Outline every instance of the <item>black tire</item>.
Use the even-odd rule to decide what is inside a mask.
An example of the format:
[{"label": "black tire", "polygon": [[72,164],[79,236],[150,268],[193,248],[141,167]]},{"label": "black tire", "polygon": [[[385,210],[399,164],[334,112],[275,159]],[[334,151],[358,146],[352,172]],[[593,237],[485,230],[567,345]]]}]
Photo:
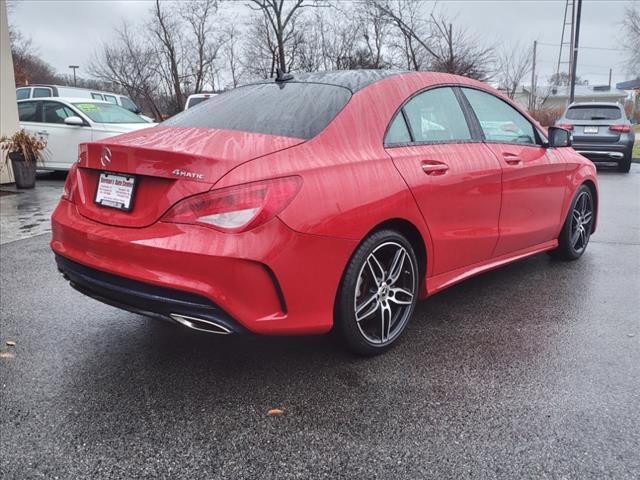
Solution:
[{"label": "black tire", "polygon": [[617,167],[617,171],[621,173],[629,173],[631,167],[632,159],[632,152],[630,152],[618,163]]},{"label": "black tire", "polygon": [[568,261],[576,260],[582,256],[588,244],[592,232],[595,219],[595,203],[591,189],[585,185],[581,185],[577,190],[569,209],[558,240],[560,245],[550,253],[556,257]]},{"label": "black tire", "polygon": [[[395,344],[404,330],[415,309],[420,281],[420,271],[415,253],[410,243],[404,236],[393,230],[380,230],[367,237],[356,250],[345,269],[337,295],[334,319],[334,333],[350,350],[358,354],[370,356],[382,353]],[[358,314],[355,309],[360,301]]]}]

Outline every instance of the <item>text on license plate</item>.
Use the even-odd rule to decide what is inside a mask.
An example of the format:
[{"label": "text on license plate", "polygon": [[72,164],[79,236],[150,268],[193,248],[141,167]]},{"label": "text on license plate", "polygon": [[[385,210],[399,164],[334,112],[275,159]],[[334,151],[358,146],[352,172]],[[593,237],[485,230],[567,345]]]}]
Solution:
[{"label": "text on license plate", "polygon": [[598,127],[596,126],[585,126],[584,129],[584,133],[587,134],[597,134],[598,132]]},{"label": "text on license plate", "polygon": [[131,176],[106,173],[101,173],[98,182],[95,198],[95,203],[104,206],[129,211],[132,207],[133,196],[135,185],[135,177]]}]

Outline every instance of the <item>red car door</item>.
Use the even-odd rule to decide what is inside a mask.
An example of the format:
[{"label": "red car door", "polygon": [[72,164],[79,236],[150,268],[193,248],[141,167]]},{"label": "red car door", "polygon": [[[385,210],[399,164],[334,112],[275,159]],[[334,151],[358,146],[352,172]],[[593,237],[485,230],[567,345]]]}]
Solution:
[{"label": "red car door", "polygon": [[501,198],[501,164],[488,147],[479,141],[475,141],[456,96],[450,87],[440,87],[427,90],[415,96],[406,103],[390,125],[385,141],[386,149],[414,195],[431,234],[434,249],[432,274],[439,274],[489,259],[498,241],[498,226]]},{"label": "red car door", "polygon": [[497,257],[556,239],[562,221],[561,212],[566,186],[566,165],[550,151],[541,145],[540,136],[531,122],[523,115],[505,101],[487,92],[469,88],[461,88],[478,120],[487,144],[501,164],[503,169],[502,192],[502,204],[499,227],[500,237],[493,255]]}]

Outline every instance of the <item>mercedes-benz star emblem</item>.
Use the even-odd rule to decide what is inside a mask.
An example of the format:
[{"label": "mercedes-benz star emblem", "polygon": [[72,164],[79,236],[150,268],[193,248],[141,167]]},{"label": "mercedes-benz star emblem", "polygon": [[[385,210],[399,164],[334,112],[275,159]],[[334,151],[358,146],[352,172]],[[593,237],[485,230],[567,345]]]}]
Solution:
[{"label": "mercedes-benz star emblem", "polygon": [[104,167],[108,166],[111,162],[111,152],[109,148],[104,147],[102,150],[101,158],[101,162]]}]

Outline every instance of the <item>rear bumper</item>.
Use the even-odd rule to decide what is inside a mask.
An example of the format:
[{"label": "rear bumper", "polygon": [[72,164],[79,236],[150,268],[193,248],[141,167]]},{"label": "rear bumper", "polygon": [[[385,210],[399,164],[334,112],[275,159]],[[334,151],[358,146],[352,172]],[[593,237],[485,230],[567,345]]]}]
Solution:
[{"label": "rear bumper", "polygon": [[572,146],[577,152],[595,162],[619,162],[630,155],[633,147],[633,142],[629,143],[574,143]]},{"label": "rear bumper", "polygon": [[[59,264],[75,288],[90,296],[124,309],[166,317],[170,313],[180,313],[197,317],[196,313],[222,324],[232,331],[248,331],[261,334],[306,334],[327,332],[332,326],[335,295],[343,271],[357,241],[301,234],[292,230],[277,218],[254,230],[240,234],[223,234],[203,227],[159,222],[144,228],[129,228],[103,225],[81,216],[73,204],[62,199],[52,216],[52,249],[58,256]],[[180,306],[175,301],[190,303],[176,312],[168,312]],[[154,302],[148,303],[149,295],[155,296]]]},{"label": "rear bumper", "polygon": [[140,282],[87,267],[56,254],[55,257],[58,269],[76,290],[101,302],[126,310],[149,316],[159,317],[168,320],[175,320],[175,316],[190,317],[207,320],[223,327],[230,333],[242,333],[247,331],[234,320],[223,310],[208,299],[191,293]]}]

